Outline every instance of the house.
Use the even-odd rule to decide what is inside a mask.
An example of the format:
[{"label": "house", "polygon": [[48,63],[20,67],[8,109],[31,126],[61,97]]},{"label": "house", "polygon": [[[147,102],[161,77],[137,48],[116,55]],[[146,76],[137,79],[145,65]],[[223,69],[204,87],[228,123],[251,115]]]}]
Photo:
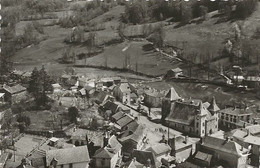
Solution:
[{"label": "house", "polygon": [[180,100],[173,103],[172,104],[169,115],[167,116],[165,120],[166,124],[173,128],[182,132],[185,133],[199,137],[204,137],[205,135],[212,134],[217,131],[218,131],[218,112],[219,108],[216,104],[215,98],[213,96],[211,103],[211,104],[208,109],[204,107],[201,101],[201,100],[190,99],[188,100]]},{"label": "house", "polygon": [[122,118],[126,115],[124,112],[120,111],[111,116],[111,121],[115,123],[116,121]]},{"label": "house", "polygon": [[131,84],[127,83],[120,83],[119,85],[114,88],[113,93],[114,97],[121,102],[125,104],[130,105],[131,99],[131,93],[134,93],[135,91],[135,89]]},{"label": "house", "polygon": [[104,91],[100,91],[97,96],[96,101],[97,104],[102,104],[108,100],[109,98],[110,100],[112,96],[108,94],[108,93]]},{"label": "house", "polygon": [[3,90],[0,90],[1,92],[5,93],[5,101],[12,103],[12,104],[20,102],[21,100],[25,100],[27,97],[27,93],[26,88],[22,86],[19,84],[18,84],[14,86],[10,86],[4,85],[2,89]]},{"label": "house", "polygon": [[220,126],[231,129],[240,128],[244,127],[248,123],[250,123],[251,119],[251,114],[252,116],[253,112],[252,108],[245,108],[229,107],[231,108],[226,108],[219,111],[219,114]]},{"label": "house", "polygon": [[166,75],[163,77],[166,79],[174,78],[178,78],[178,77],[183,75],[183,70],[181,68],[177,67],[178,68],[172,69],[167,71]]},{"label": "house", "polygon": [[260,83],[260,77],[258,76],[248,76],[243,80],[243,84],[247,86],[249,88],[257,88],[257,87]]},{"label": "house", "polygon": [[126,114],[121,118],[119,119],[114,123],[118,125],[118,129],[119,127],[122,131],[124,127],[125,129],[126,127],[126,126],[132,122],[136,121],[135,120],[135,118],[127,114]]},{"label": "house", "polygon": [[204,151],[207,153],[212,153],[214,161],[218,163],[223,163],[221,164],[226,166],[225,167],[235,168],[239,168],[244,167],[247,163],[249,150],[243,147],[231,139],[230,138],[222,139],[209,136],[208,136],[204,138],[202,143],[200,147],[200,151]]},{"label": "house", "polygon": [[[145,151],[139,150],[134,149],[132,154],[132,158],[133,158],[130,164],[131,166],[131,164],[136,165],[137,163],[137,167],[141,167],[140,165],[142,165],[142,167],[148,168],[157,168],[161,166],[161,164],[156,158],[153,152],[149,151]],[[127,167],[129,168],[129,166]]]},{"label": "house", "polygon": [[105,77],[106,78],[101,78],[99,81],[103,83],[103,86],[109,87],[113,85],[114,83],[114,82],[113,78]]},{"label": "house", "polygon": [[25,72],[22,76],[22,82],[26,84],[27,82],[28,84],[31,79],[32,72],[26,71],[28,72]]},{"label": "house", "polygon": [[199,139],[194,139],[187,136],[175,136],[171,138],[169,138],[169,146],[170,146],[172,150],[171,151],[171,156],[175,157],[176,163],[181,162],[187,159],[192,155],[195,153],[196,144],[199,142]]},{"label": "house", "polygon": [[149,107],[157,107],[157,108],[162,106],[162,100],[165,96],[165,93],[160,91],[158,91],[154,89],[147,89],[149,90],[145,90],[144,93],[144,104],[148,106]]},{"label": "house", "polygon": [[70,139],[71,143],[75,145],[76,146],[84,145],[88,145],[88,141],[89,141],[87,133],[82,129],[77,129],[74,131],[73,132]]},{"label": "house", "polygon": [[109,137],[111,138],[105,137],[109,139],[107,141],[105,140],[103,141],[107,144],[104,144],[104,147],[96,151],[94,157],[93,157],[95,161],[95,167],[98,168],[115,168],[117,164],[118,165],[119,165],[121,158],[121,150],[122,146],[116,138],[114,134],[113,136]]},{"label": "house", "polygon": [[57,168],[68,167],[74,167],[87,168],[89,167],[90,159],[89,155],[88,148],[87,146],[79,146],[81,147],[76,147],[61,149],[50,150],[46,152],[46,166],[49,167],[53,166]]},{"label": "house", "polygon": [[115,85],[118,85],[121,81],[121,77],[112,77],[113,80]]},{"label": "house", "polygon": [[145,149],[145,151],[151,151],[155,156],[158,161],[162,161],[164,159],[165,161],[168,160],[166,161],[170,163],[176,160],[175,159],[175,158],[171,156],[170,156],[172,148],[167,144],[165,143],[159,143],[155,145],[152,145],[152,146]]},{"label": "house", "polygon": [[110,119],[110,117],[119,111],[119,106],[113,102],[108,100],[109,101],[107,101],[103,104],[100,105],[98,109],[99,113],[104,117],[107,119]]},{"label": "house", "polygon": [[56,84],[52,84],[53,93],[57,93],[61,92],[62,88],[59,83],[54,83]]},{"label": "house", "polygon": [[181,98],[174,88],[172,86],[171,88],[166,95],[162,100],[162,108],[161,106],[162,110],[162,121],[165,121],[165,118],[169,115],[171,106],[172,103],[181,99]]},{"label": "house", "polygon": [[126,159],[130,157],[134,149],[140,150],[145,144],[147,139],[146,140],[145,131],[145,127],[141,125],[139,125],[137,129],[136,129],[134,133],[127,136],[119,139],[122,145],[122,153],[125,158]]},{"label": "house", "polygon": [[250,126],[245,128],[242,128],[231,131],[231,135],[230,135],[233,139],[236,142],[242,146],[246,148],[250,149],[250,151],[251,155],[249,157],[251,161],[251,165],[256,166],[260,164],[259,160],[260,158],[260,137],[254,135],[255,126],[259,129],[260,126],[258,125],[254,125],[254,126]]}]

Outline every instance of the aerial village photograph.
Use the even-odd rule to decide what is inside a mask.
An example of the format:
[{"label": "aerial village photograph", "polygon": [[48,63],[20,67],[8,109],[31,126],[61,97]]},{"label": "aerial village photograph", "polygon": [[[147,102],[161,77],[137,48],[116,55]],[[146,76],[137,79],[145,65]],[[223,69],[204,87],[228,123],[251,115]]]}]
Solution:
[{"label": "aerial village photograph", "polygon": [[1,46],[0,63],[0,168],[260,168],[260,0],[1,0],[1,17],[0,42]]}]

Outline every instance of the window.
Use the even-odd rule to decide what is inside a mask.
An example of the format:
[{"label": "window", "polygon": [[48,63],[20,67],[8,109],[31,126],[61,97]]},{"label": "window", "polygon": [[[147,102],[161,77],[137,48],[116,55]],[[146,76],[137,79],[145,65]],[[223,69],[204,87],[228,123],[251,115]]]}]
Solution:
[{"label": "window", "polygon": [[182,126],[183,131],[184,130],[184,126]]},{"label": "window", "polygon": [[196,123],[196,127],[199,127],[199,123]]},{"label": "window", "polygon": [[205,126],[205,123],[203,121],[203,126]]},{"label": "window", "polygon": [[204,134],[204,130],[202,130],[202,134]]},{"label": "window", "polygon": [[61,168],[65,167],[62,165],[61,165]]},{"label": "window", "polygon": [[73,168],[73,164],[71,162],[69,165],[69,168]]}]

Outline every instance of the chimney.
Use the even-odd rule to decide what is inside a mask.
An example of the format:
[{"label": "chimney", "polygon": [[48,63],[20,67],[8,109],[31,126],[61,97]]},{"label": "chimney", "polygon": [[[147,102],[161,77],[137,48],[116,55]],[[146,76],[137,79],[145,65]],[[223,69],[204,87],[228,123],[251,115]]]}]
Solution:
[{"label": "chimney", "polygon": [[147,162],[147,168],[151,168],[151,159],[148,159]]},{"label": "chimney", "polygon": [[185,138],[184,143],[187,144],[188,142],[188,135],[186,135]]},{"label": "chimney", "polygon": [[103,147],[106,147],[108,145],[108,141],[110,137],[109,136],[109,132],[107,131],[106,130],[105,135],[103,139]]}]

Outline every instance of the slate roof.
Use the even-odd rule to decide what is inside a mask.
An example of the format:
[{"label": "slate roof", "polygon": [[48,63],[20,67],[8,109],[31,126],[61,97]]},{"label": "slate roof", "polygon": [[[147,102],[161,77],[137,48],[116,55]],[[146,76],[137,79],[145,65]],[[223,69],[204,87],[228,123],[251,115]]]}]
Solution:
[{"label": "slate roof", "polygon": [[149,90],[145,90],[144,92],[146,95],[154,97],[159,98],[165,97],[165,94],[159,91],[150,89]]},{"label": "slate roof", "polygon": [[216,112],[220,110],[221,109],[217,106],[216,101],[214,95],[211,101],[210,106],[208,108],[209,111],[212,112]]},{"label": "slate roof", "polygon": [[108,93],[104,91],[100,91],[97,97],[97,99],[101,104],[103,102],[107,99]]},{"label": "slate roof", "polygon": [[117,154],[122,147],[122,146],[117,139],[116,136],[113,135],[113,136],[109,138],[108,143],[108,145],[107,146],[100,149],[95,152],[94,158],[110,159],[116,154]]},{"label": "slate roof", "polygon": [[117,109],[118,111],[119,106],[116,104],[110,101],[107,101],[103,104],[105,105],[102,105],[104,109],[109,110],[110,110],[114,113],[116,113]]},{"label": "slate roof", "polygon": [[150,151],[143,151],[134,149],[133,152],[132,157],[136,158],[136,161],[144,165],[147,165],[148,161],[148,158],[151,162],[151,166],[152,168],[156,168],[160,166],[160,164],[155,157],[155,155]]},{"label": "slate roof", "polygon": [[172,108],[170,113],[166,119],[167,120],[176,122],[188,125],[190,125],[192,124],[194,120],[196,115],[200,115],[202,116],[209,115],[208,111],[202,104],[202,102],[199,102],[199,105],[195,104],[191,102],[175,102]]},{"label": "slate roof", "polygon": [[125,113],[121,111],[120,111],[116,113],[111,117],[117,121],[118,120],[125,116]]},{"label": "slate roof", "polygon": [[62,165],[72,163],[89,162],[90,160],[89,156],[88,147],[86,146],[81,146],[79,147],[75,147],[63,149],[50,150],[46,152],[46,165],[49,166],[52,160],[55,159],[58,161],[57,165]]},{"label": "slate roof", "polygon": [[238,156],[240,156],[242,153],[248,151],[244,148],[242,152],[241,149],[242,149],[241,146],[239,144],[231,140],[220,139],[218,138],[207,136],[206,138],[205,136],[204,143],[203,141],[202,145],[211,149],[215,151],[215,150],[220,151],[231,154]]},{"label": "slate roof", "polygon": [[109,139],[108,143],[108,147],[114,149],[115,151],[116,154],[122,147],[122,146],[117,139],[115,135],[114,135]]},{"label": "slate roof", "polygon": [[154,153],[156,157],[157,156],[160,155],[165,154],[171,151],[171,147],[167,144],[163,143],[158,143],[160,144],[154,145],[146,149],[146,151],[150,151]]},{"label": "slate roof", "polygon": [[132,160],[128,166],[127,168],[144,168],[144,165],[136,161],[134,161]]},{"label": "slate roof", "polygon": [[212,157],[214,157],[210,154],[199,151],[195,154],[194,158],[208,163],[208,165],[210,165]]},{"label": "slate roof", "polygon": [[128,115],[126,115],[117,121],[116,122],[121,128],[125,126],[134,120],[133,118]]},{"label": "slate roof", "polygon": [[124,137],[118,140],[121,142],[124,142],[128,140],[131,140],[138,143],[143,137],[144,131],[145,131],[145,127],[141,125],[139,125],[135,132],[132,134],[128,136]]},{"label": "slate roof", "polygon": [[94,156],[92,157],[96,158],[109,159],[111,159],[114,155],[115,153],[110,152],[106,147],[102,148],[101,148],[96,151]]},{"label": "slate roof", "polygon": [[19,84],[16,85],[11,87],[6,85],[3,86],[3,89],[12,94],[18,93],[23,91],[27,91],[25,90],[27,89]]},{"label": "slate roof", "polygon": [[231,108],[226,108],[219,111],[221,113],[229,114],[234,115],[251,115],[253,112],[251,108],[247,109],[243,109],[230,107]]},{"label": "slate roof", "polygon": [[171,88],[168,92],[165,97],[170,99],[171,101],[180,99],[180,97],[176,91],[172,86]]},{"label": "slate roof", "polygon": [[253,125],[251,126],[247,126],[246,129],[249,130],[250,133],[254,135],[259,135],[260,133],[260,125]]}]

